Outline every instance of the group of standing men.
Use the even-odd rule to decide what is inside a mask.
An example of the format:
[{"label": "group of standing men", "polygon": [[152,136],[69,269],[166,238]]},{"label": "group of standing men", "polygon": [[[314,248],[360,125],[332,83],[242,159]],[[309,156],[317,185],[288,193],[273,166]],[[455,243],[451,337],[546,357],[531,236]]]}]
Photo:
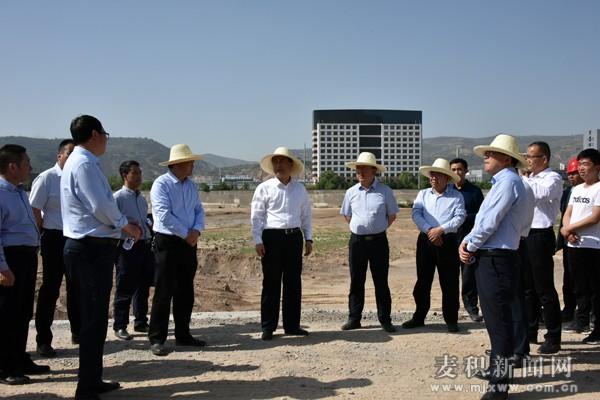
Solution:
[{"label": "group of standing men", "polygon": [[[35,179],[29,200],[22,187],[32,169],[24,147],[6,144],[0,151],[0,313],[15,329],[0,329],[0,379],[7,384],[27,384],[29,374],[48,372],[48,367],[35,364],[25,351],[29,321],[32,317],[40,231],[44,272],[36,309],[37,353],[50,357],[55,355],[50,328],[63,274],[67,279],[67,305],[73,343],[79,344],[79,372],[76,399],[98,399],[100,393],[119,388],[119,383],[102,381],[102,361],[115,259],[117,267],[113,328],[117,337],[128,340],[129,308],[133,300],[136,332],[148,332],[152,353],[160,357],[169,353],[164,346],[172,302],[177,346],[206,346],[205,342],[191,335],[189,327],[194,300],[193,282],[197,267],[196,245],[204,225],[204,212],[197,190],[190,178],[195,161],[201,159],[185,145],[173,145],[167,165],[170,171],[156,179],[151,189],[152,219],[148,218],[148,205],[139,191],[142,180],[139,162],[125,161],[119,170],[125,186],[113,195],[97,159],[105,152],[109,135],[97,119],[84,114],[71,122],[72,140],[61,141],[56,165]],[[511,366],[518,366],[529,356],[529,343],[536,343],[540,314],[548,331],[538,352],[551,355],[561,349],[561,310],[553,279],[554,225],[562,199],[564,215],[561,233],[567,243],[565,286],[573,291],[578,314],[572,329],[585,332],[591,308],[600,309],[599,277],[600,222],[600,152],[589,148],[579,153],[577,171],[583,182],[564,197],[561,177],[549,168],[550,149],[544,141],[531,143],[524,158],[513,136],[499,134],[489,146],[476,146],[473,152],[484,159],[484,170],[492,176],[492,188],[484,200],[481,191],[466,180],[467,161],[439,159],[419,170],[430,179],[431,188],[420,190],[411,214],[420,232],[417,241],[417,281],[413,292],[417,311],[402,326],[408,329],[423,326],[430,306],[430,291],[436,267],[441,281],[443,315],[449,332],[458,332],[460,270],[463,277],[462,298],[472,321],[485,320],[491,343],[490,368],[480,374],[491,383],[485,399],[506,398]],[[261,305],[262,340],[271,340],[278,324],[281,292],[283,284],[283,327],[286,335],[309,335],[300,325],[302,256],[312,253],[311,205],[305,187],[291,178],[302,173],[304,164],[283,146],[261,159],[261,168],[274,177],[257,186],[251,206],[252,233],[263,270]],[[391,297],[388,284],[389,250],[386,231],[396,218],[399,209],[391,189],[377,180],[376,174],[386,169],[367,151],[346,166],[355,170],[358,183],[347,191],[340,211],[350,226],[349,253],[350,282],[348,319],[342,330],[360,329],[367,267],[374,281],[379,323],[386,332],[395,332],[391,319]],[[149,285],[155,285],[149,326],[146,318]],[[585,343],[600,343],[600,328],[597,324]],[[477,297],[484,315],[479,316]]]},{"label": "group of standing men", "polygon": [[[197,266],[196,248],[199,235],[204,226],[204,212],[195,186],[190,179],[194,161],[201,158],[184,145],[173,145],[169,161],[162,163],[170,170],[154,182],[151,192],[154,220],[148,218],[148,204],[139,191],[142,180],[140,164],[132,160],[122,163],[120,171],[125,186],[114,194],[101,170],[98,157],[105,153],[109,136],[98,119],[84,114],[73,120],[70,127],[72,139],[61,142],[56,165],[38,176],[32,185],[32,191],[29,200],[23,188],[31,171],[30,160],[23,146],[9,144],[0,148],[0,313],[8,329],[0,329],[0,383],[14,385],[29,383],[28,375],[48,372],[50,367],[35,364],[26,352],[29,322],[32,317],[40,237],[43,266],[43,279],[36,308],[37,352],[42,356],[53,357],[51,326],[62,279],[66,276],[68,316],[71,324],[72,342],[79,345],[79,373],[75,398],[81,400],[98,400],[100,394],[120,387],[119,382],[102,381],[102,358],[108,323],[109,300],[113,282],[113,265],[117,265],[113,328],[118,338],[128,340],[129,308],[132,302],[135,316],[134,331],[148,332],[152,353],[158,356],[168,354],[163,345],[166,339],[171,302],[174,310],[176,343],[180,346],[205,346],[204,342],[190,335],[189,324],[194,301],[193,280]],[[147,320],[149,287],[154,283],[155,289],[149,326]],[[151,240],[154,234],[154,252]]]}]

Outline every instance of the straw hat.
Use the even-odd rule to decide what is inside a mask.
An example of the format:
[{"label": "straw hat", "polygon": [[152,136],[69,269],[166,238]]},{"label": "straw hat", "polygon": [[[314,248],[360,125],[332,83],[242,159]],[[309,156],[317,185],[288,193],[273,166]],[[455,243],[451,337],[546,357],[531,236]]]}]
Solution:
[{"label": "straw hat", "polygon": [[418,171],[425,176],[429,178],[431,176],[431,172],[436,172],[444,174],[450,177],[451,180],[455,183],[461,182],[459,175],[452,171],[449,164],[448,160],[441,158],[437,158],[431,166],[421,166]]},{"label": "straw hat", "polygon": [[357,158],[356,162],[348,162],[344,165],[352,169],[356,169],[357,166],[368,166],[375,167],[380,172],[384,172],[386,167],[377,163],[376,158],[374,154],[369,152],[361,152]]},{"label": "straw hat", "polygon": [[474,153],[478,156],[483,158],[486,151],[493,151],[508,155],[517,160],[518,162],[517,168],[524,169],[528,168],[528,165],[525,159],[520,152],[517,141],[513,136],[502,134],[497,135],[489,146],[480,145],[473,148]]},{"label": "straw hat", "polygon": [[182,144],[176,144],[171,147],[169,160],[164,162],[160,162],[159,165],[163,166],[167,166],[179,163],[190,161],[201,160],[203,156],[194,154],[193,155],[191,150],[188,145]]},{"label": "straw hat", "polygon": [[298,176],[302,174],[304,170],[304,165],[288,148],[284,147],[277,147],[273,153],[265,156],[261,159],[260,164],[261,169],[271,175],[275,175],[273,168],[272,162],[272,158],[276,156],[283,156],[289,158],[293,163],[291,174],[293,176]]}]

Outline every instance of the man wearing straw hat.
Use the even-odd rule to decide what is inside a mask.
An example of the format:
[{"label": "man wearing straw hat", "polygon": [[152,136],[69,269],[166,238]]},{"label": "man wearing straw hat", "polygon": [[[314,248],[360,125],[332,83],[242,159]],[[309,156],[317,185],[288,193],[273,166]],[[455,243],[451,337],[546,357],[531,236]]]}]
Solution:
[{"label": "man wearing straw hat", "polygon": [[193,153],[186,144],[177,144],[171,147],[169,161],[159,163],[170,170],[156,179],[151,188],[151,201],[155,235],[154,242],[154,249],[156,261],[155,284],[148,335],[151,345],[151,351],[154,355],[163,356],[169,354],[164,345],[167,338],[171,300],[173,301],[173,316],[175,324],[175,337],[177,346],[188,346],[201,347],[207,344],[191,335],[189,326],[194,302],[194,279],[197,268],[197,242],[204,227],[204,210],[195,184],[190,178],[193,172],[194,162],[203,158]]},{"label": "man wearing straw hat", "polygon": [[312,251],[312,215],[311,204],[305,187],[291,177],[301,175],[304,170],[303,163],[285,147],[279,147],[272,153],[262,158],[260,165],[262,170],[274,176],[256,187],[251,205],[251,215],[252,233],[257,253],[261,258],[263,274],[263,284],[261,296],[261,323],[263,340],[271,340],[278,324],[282,281],[283,285],[282,315],[284,332],[288,335],[307,336],[308,332],[300,327],[302,252],[304,246],[304,255],[308,256]]},{"label": "man wearing straw hat", "polygon": [[346,191],[340,212],[349,224],[351,233],[349,243],[349,264],[350,274],[349,313],[348,320],[340,329],[345,330],[357,329],[361,327],[360,322],[364,305],[364,288],[367,270],[369,264],[375,289],[378,319],[383,329],[390,333],[396,330],[391,321],[391,297],[388,282],[389,260],[389,247],[386,232],[387,228],[393,223],[399,210],[396,199],[391,189],[376,179],[376,172],[385,172],[385,167],[377,163],[375,155],[369,152],[362,152],[356,161],[345,163],[348,168],[355,169],[358,183]]},{"label": "man wearing straw hat", "polygon": [[449,332],[453,333],[458,332],[459,288],[460,263],[456,251],[457,245],[457,231],[465,220],[466,214],[463,195],[455,189],[453,185],[448,185],[449,180],[456,184],[460,181],[460,177],[450,169],[447,159],[439,158],[434,161],[433,166],[420,166],[420,172],[430,180],[431,188],[424,189],[419,192],[412,208],[412,219],[420,231],[417,241],[417,251],[416,255],[417,277],[413,292],[416,305],[416,310],[411,319],[403,323],[403,328],[416,328],[424,325],[424,321],[430,307],[430,293],[436,266],[442,291],[442,304],[443,316]]},{"label": "man wearing straw hat", "polygon": [[476,256],[478,264],[476,271],[481,306],[491,344],[489,383],[488,391],[481,399],[506,399],[508,395],[508,384],[512,375],[508,360],[514,351],[514,331],[512,309],[519,280],[518,259],[518,250],[520,239],[532,207],[526,189],[515,168],[524,168],[528,165],[519,151],[516,139],[509,135],[500,134],[496,137],[489,146],[474,146],[474,153],[484,159],[484,170],[492,176],[492,188],[484,200],[476,217],[472,231],[465,237],[459,248],[461,262],[470,263]]}]

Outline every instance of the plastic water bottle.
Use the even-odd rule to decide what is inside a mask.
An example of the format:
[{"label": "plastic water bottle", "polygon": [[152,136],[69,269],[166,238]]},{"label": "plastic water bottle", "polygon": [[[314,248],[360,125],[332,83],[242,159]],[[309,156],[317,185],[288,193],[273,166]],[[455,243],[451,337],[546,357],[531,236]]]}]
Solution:
[{"label": "plastic water bottle", "polygon": [[131,250],[135,242],[135,238],[133,237],[129,237],[123,242],[122,247],[125,250]]}]

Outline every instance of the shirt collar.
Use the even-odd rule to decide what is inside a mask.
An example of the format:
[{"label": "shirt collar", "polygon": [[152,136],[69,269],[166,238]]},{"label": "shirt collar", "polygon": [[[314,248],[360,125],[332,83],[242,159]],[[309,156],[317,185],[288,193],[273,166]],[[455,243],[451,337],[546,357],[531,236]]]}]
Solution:
[{"label": "shirt collar", "polygon": [[512,173],[516,173],[513,167],[506,167],[494,175],[491,179],[492,186],[494,184],[508,175],[508,174]]},{"label": "shirt collar", "polygon": [[124,185],[123,184],[122,188],[125,192],[133,194],[138,194],[139,192],[139,190],[133,190],[129,188]]},{"label": "shirt collar", "polygon": [[187,177],[182,181],[181,181],[173,174],[171,170],[169,170],[166,175],[170,178],[173,183],[181,183],[185,182],[188,178]]},{"label": "shirt collar", "polygon": [[98,157],[97,157],[91,152],[83,147],[79,145],[74,147],[73,153],[80,154],[89,159],[93,161],[98,162]]},{"label": "shirt collar", "polygon": [[365,188],[359,183],[358,182],[359,188],[359,190],[364,190],[368,191],[373,189],[373,190],[377,188],[378,182],[377,178],[374,178],[373,181],[369,187],[370,188]]},{"label": "shirt collar", "polygon": [[532,179],[534,177],[543,177],[552,171],[550,167],[547,168],[541,171],[537,174],[534,175],[534,174],[531,175]]},{"label": "shirt collar", "polygon": [[280,181],[277,177],[273,177],[274,182],[277,187],[282,188],[291,187],[294,181],[292,177],[290,177],[290,180],[287,185]]},{"label": "shirt collar", "polygon": [[22,184],[18,185],[15,185],[5,179],[4,177],[0,176],[0,188],[6,189],[6,190],[14,192],[23,191],[23,186]]},{"label": "shirt collar", "polygon": [[53,168],[55,172],[58,176],[61,176],[62,174],[62,170],[59,166],[58,163],[56,163]]},{"label": "shirt collar", "polygon": [[435,195],[443,196],[443,195],[447,194],[448,191],[453,189],[454,187],[454,185],[452,184],[447,184],[445,190],[441,193],[438,194],[438,193],[433,190],[433,188],[429,188],[430,193],[434,194]]}]

